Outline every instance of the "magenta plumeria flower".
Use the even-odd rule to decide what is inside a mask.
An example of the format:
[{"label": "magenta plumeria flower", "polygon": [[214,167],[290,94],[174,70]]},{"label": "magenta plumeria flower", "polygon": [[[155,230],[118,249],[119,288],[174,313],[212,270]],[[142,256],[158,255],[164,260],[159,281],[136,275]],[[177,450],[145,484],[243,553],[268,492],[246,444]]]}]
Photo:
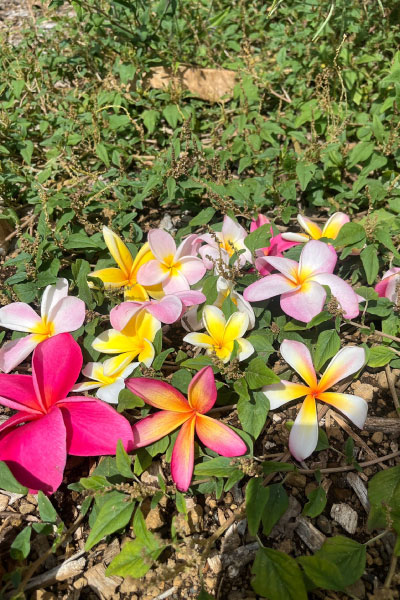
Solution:
[{"label": "magenta plumeria flower", "polygon": [[384,274],[381,281],[375,286],[375,290],[380,297],[385,297],[392,301],[390,302],[396,303],[398,298],[399,293],[400,281],[400,267],[393,267]]},{"label": "magenta plumeria flower", "polygon": [[133,439],[130,423],[108,405],[94,398],[68,395],[79,376],[82,365],[82,352],[70,334],[64,333],[45,340],[35,349],[32,360],[32,375],[0,374],[0,404],[19,411],[0,426],[0,460],[5,461],[19,482],[29,488],[33,494],[39,489],[49,494],[54,492],[62,482],[67,454],[82,456],[114,455],[119,438],[127,450],[132,449]]},{"label": "magenta plumeria flower", "polygon": [[294,457],[300,461],[308,457],[316,448],[318,439],[318,423],[316,407],[316,400],[327,403],[337,409],[350,419],[356,426],[362,429],[367,415],[368,406],[366,401],[362,398],[354,395],[327,391],[335,384],[360,370],[365,364],[365,351],[362,347],[350,346],[343,348],[332,358],[319,382],[318,382],[310,353],[306,345],[300,342],[285,339],[281,344],[280,351],[283,358],[301,377],[305,383],[295,383],[283,380],[279,383],[265,386],[262,390],[270,402],[270,409],[275,410],[290,401],[304,397],[304,401],[291,430],[289,438],[289,448]]},{"label": "magenta plumeria flower", "polygon": [[201,259],[195,256],[196,250],[196,243],[198,236],[194,234],[189,236],[177,248],[173,237],[168,233],[160,229],[151,229],[148,234],[148,241],[150,249],[155,258],[146,263],[141,266],[137,274],[137,279],[138,283],[144,286],[153,286],[161,284],[165,294],[174,294],[177,292],[189,290],[191,285],[197,283],[203,276],[206,270]]},{"label": "magenta plumeria flower", "polygon": [[326,297],[326,292],[323,286],[328,286],[343,310],[345,318],[354,318],[359,314],[358,297],[349,284],[337,276],[333,274],[337,259],[337,255],[333,247],[322,242],[313,240],[305,244],[301,254],[299,263],[290,259],[277,257],[266,257],[266,261],[281,273],[269,275],[254,283],[244,290],[244,297],[247,301],[254,302],[264,300],[279,295],[281,308],[288,315],[300,321],[308,322],[322,311]]},{"label": "magenta plumeria flower", "polygon": [[[273,271],[273,267],[265,260],[265,257],[270,256],[275,256],[282,257],[284,251],[298,244],[298,241],[288,241],[284,240],[281,234],[274,236],[272,226],[271,228],[271,234],[272,236],[269,241],[269,245],[263,248],[256,250],[256,257],[255,266],[260,273],[260,274],[264,276],[269,274]],[[252,232],[263,225],[270,223],[269,219],[260,213],[257,219],[252,221],[250,227],[250,232]]]},{"label": "magenta plumeria flower", "polygon": [[20,364],[33,350],[39,344],[48,338],[64,332],[71,332],[80,328],[84,321],[85,315],[85,304],[79,298],[68,296],[68,283],[66,279],[59,279],[56,284],[47,286],[43,294],[41,305],[41,313],[40,317],[28,304],[21,302],[15,302],[0,308],[0,326],[16,331],[29,332],[27,336],[6,342],[0,350],[0,369],[7,373]]},{"label": "magenta plumeria flower", "polygon": [[225,216],[224,218],[221,232],[210,233],[199,236],[199,240],[207,243],[198,250],[207,269],[213,269],[216,261],[222,259],[225,264],[228,264],[230,258],[234,252],[244,250],[240,255],[237,261],[240,266],[244,266],[246,262],[252,262],[252,258],[250,250],[245,246],[244,241],[247,235],[246,230],[229,216]]},{"label": "magenta plumeria flower", "polygon": [[206,298],[202,292],[194,290],[186,290],[188,291],[177,292],[173,295],[167,295],[159,300],[154,300],[142,302],[124,302],[112,309],[110,313],[110,319],[112,327],[119,331],[125,328],[131,319],[138,315],[141,311],[145,310],[151,314],[162,323],[171,324],[175,322],[181,318],[188,307],[195,306],[205,302]]},{"label": "magenta plumeria flower", "polygon": [[240,437],[227,426],[205,415],[214,405],[217,397],[217,393],[213,371],[211,367],[205,367],[198,372],[189,384],[188,395],[188,400],[175,388],[164,382],[147,378],[131,378],[126,381],[126,387],[150,405],[162,411],[144,418],[133,426],[134,448],[138,448],[151,444],[180,427],[180,431],[175,442],[172,454],[171,467],[172,477],[179,490],[186,491],[190,484],[192,476],[194,463],[194,436],[196,432],[201,442],[215,452],[224,456],[232,457],[246,454],[246,446]]}]

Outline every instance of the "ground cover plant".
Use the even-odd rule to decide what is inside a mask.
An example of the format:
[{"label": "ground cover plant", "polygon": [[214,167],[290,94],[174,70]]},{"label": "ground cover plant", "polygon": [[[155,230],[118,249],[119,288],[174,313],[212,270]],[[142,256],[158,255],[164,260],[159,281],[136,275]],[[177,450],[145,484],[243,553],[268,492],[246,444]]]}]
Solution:
[{"label": "ground cover plant", "polygon": [[53,597],[241,599],[398,598],[400,539],[400,409],[397,380],[400,370],[400,184],[399,103],[400,95],[399,8],[393,2],[276,0],[269,2],[98,0],[54,1],[29,7],[27,21],[0,28],[0,281],[0,598]]}]

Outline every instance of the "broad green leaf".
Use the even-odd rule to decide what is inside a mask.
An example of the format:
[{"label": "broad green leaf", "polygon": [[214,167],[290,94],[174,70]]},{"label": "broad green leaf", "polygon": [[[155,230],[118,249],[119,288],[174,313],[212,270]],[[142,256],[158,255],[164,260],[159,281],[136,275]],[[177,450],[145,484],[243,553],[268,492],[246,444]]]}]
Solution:
[{"label": "broad green leaf", "polygon": [[351,168],[357,164],[357,163],[364,162],[371,156],[375,146],[374,142],[359,142],[352,150],[348,158],[348,168]]},{"label": "broad green leaf", "polygon": [[395,359],[395,354],[391,348],[384,346],[376,346],[369,348],[367,366],[374,368],[381,367],[387,365],[394,357]]},{"label": "broad green leaf", "polygon": [[203,463],[200,463],[194,466],[194,474],[201,479],[202,478],[211,476],[220,477],[226,477],[230,476],[233,472],[240,471],[236,467],[231,465],[232,458],[226,457],[218,457],[211,459],[205,459]]},{"label": "broad green leaf", "polygon": [[264,508],[269,496],[269,492],[267,488],[262,485],[262,478],[253,477],[249,482],[246,488],[246,513],[250,535],[256,536],[260,523]]},{"label": "broad green leaf", "polygon": [[237,409],[240,422],[244,430],[248,433],[255,439],[257,439],[261,432],[265,424],[268,415],[269,407],[269,401],[263,392],[253,392],[250,398],[246,398],[245,396],[241,396],[237,404]]},{"label": "broad green leaf", "polygon": [[268,548],[260,548],[257,553],[252,569],[253,578],[251,584],[256,593],[269,600],[307,600],[307,594],[306,589],[301,571],[294,559],[282,552]]},{"label": "broad green leaf", "polygon": [[104,164],[108,167],[110,166],[110,162],[107,151],[106,147],[102,143],[98,143],[95,148],[95,151],[97,155]]},{"label": "broad green leaf", "polygon": [[15,560],[21,561],[25,559],[29,555],[30,551],[30,545],[31,531],[32,531],[30,526],[26,526],[15,538],[10,547],[10,553],[11,557]]},{"label": "broad green leaf", "polygon": [[370,504],[370,511],[367,524],[369,530],[389,527],[391,523],[395,525],[397,533],[400,534],[400,465],[388,469],[380,471],[371,478],[368,485],[368,497]]},{"label": "broad green leaf", "polygon": [[332,358],[340,349],[340,338],[335,330],[326,330],[322,331],[318,337],[314,353],[314,365],[316,370],[319,371],[328,359]]},{"label": "broad green leaf", "polygon": [[361,252],[360,256],[367,279],[368,284],[371,285],[375,282],[379,271],[379,264],[377,248],[373,245],[368,245]]},{"label": "broad green leaf", "polygon": [[215,213],[215,209],[211,207],[207,207],[199,212],[197,215],[190,220],[189,224],[193,227],[203,226],[207,224],[213,217]]},{"label": "broad green leaf", "polygon": [[129,478],[129,479],[133,477],[132,464],[131,459],[124,448],[121,440],[119,439],[117,443],[116,454],[116,465],[119,472],[125,477]]},{"label": "broad green leaf", "polygon": [[265,365],[264,361],[260,358],[255,358],[251,360],[251,361],[246,370],[245,377],[248,385],[250,389],[255,389],[263,387],[263,386],[275,383],[279,383],[280,379],[274,372]]},{"label": "broad green leaf", "polygon": [[269,246],[269,241],[271,237],[271,224],[267,223],[258,228],[254,231],[245,237],[244,242],[248,249],[253,252],[258,249],[263,248]]},{"label": "broad green leaf", "polygon": [[57,519],[57,513],[51,502],[47,496],[39,489],[38,496],[38,506],[41,520],[45,522],[52,523],[56,523]]},{"label": "broad green leaf", "polygon": [[299,180],[302,191],[305,191],[314,174],[316,170],[316,165],[312,164],[309,164],[299,161],[296,166],[296,173]]},{"label": "broad green leaf", "polygon": [[22,485],[17,481],[6,463],[0,460],[0,488],[10,492],[26,495],[28,492],[28,488]]},{"label": "broad green leaf", "polygon": [[131,517],[134,508],[134,504],[126,495],[122,493],[105,501],[100,510],[94,523],[91,531],[85,545],[85,549],[88,551],[96,544],[107,535],[109,535],[120,529],[124,528],[128,523]]},{"label": "broad green leaf", "polygon": [[123,547],[121,553],[114,558],[106,570],[106,576],[118,575],[116,576],[138,578],[142,577],[148,572],[163,550],[163,545],[155,550],[149,550],[140,538],[131,542],[127,542]]},{"label": "broad green leaf", "polygon": [[264,506],[264,510],[262,515],[263,533],[268,536],[271,532],[274,526],[288,509],[289,503],[289,498],[282,484],[278,483],[279,484],[272,484],[267,487],[268,493],[267,501]]},{"label": "broad green leaf", "polygon": [[325,507],[327,502],[327,497],[325,491],[322,487],[318,486],[318,487],[307,494],[308,500],[306,504],[303,509],[303,515],[314,518],[321,514]]},{"label": "broad green leaf", "polygon": [[365,231],[363,227],[359,224],[350,222],[344,224],[341,228],[337,237],[333,243],[336,248],[344,246],[352,246],[357,244],[361,247],[365,240]]}]

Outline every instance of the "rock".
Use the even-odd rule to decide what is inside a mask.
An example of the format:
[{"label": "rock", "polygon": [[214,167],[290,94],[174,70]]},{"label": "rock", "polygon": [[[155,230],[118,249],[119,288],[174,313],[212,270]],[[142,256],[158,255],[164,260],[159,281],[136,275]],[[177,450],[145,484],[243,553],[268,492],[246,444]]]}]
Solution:
[{"label": "rock", "polygon": [[164,230],[170,233],[176,231],[176,230],[172,221],[171,215],[169,213],[165,213],[159,224],[159,228]]},{"label": "rock", "polygon": [[103,564],[99,563],[88,570],[85,574],[89,587],[103,600],[109,600],[113,599],[117,587],[122,583],[123,578],[114,576],[106,577],[105,572],[105,568]]},{"label": "rock", "polygon": [[222,564],[221,559],[219,555],[214,555],[216,556],[210,557],[207,560],[208,564],[215,575],[217,575],[221,572],[222,568]]},{"label": "rock", "polygon": [[349,533],[354,534],[357,528],[357,524],[358,518],[357,512],[348,505],[349,504],[342,503],[338,504],[333,504],[331,510],[331,517]]},{"label": "rock", "polygon": [[318,516],[317,521],[318,528],[326,535],[330,535],[332,532],[332,528],[331,524],[329,520],[325,515],[322,514]]},{"label": "rock", "polygon": [[315,552],[321,548],[325,540],[325,536],[312,524],[310,520],[300,515],[297,520],[295,531],[312,552]]},{"label": "rock", "polygon": [[9,503],[9,497],[5,495],[1,494],[0,495],[0,511],[5,511]]},{"label": "rock", "polygon": [[301,488],[299,489],[305,488],[305,487],[307,483],[307,478],[304,474],[293,472],[289,472],[286,478],[286,483],[294,487]]},{"label": "rock", "polygon": [[153,530],[157,529],[163,526],[165,521],[164,520],[161,513],[160,507],[157,506],[153,509],[151,509],[146,517],[145,522],[148,529],[152,531]]},{"label": "rock", "polygon": [[116,556],[120,553],[120,545],[118,539],[114,539],[111,544],[109,544],[103,554],[103,559],[106,564],[109,564],[113,559]]},{"label": "rock", "polygon": [[142,474],[140,479],[145,484],[158,487],[158,475],[163,476],[161,465],[159,461],[153,461],[150,465],[146,471]]},{"label": "rock", "polygon": [[372,385],[363,383],[362,383],[358,381],[354,383],[351,385],[355,395],[357,395],[361,397],[368,402],[369,402],[373,399],[374,393],[374,389]]},{"label": "rock", "polygon": [[4,256],[6,255],[9,244],[10,243],[6,239],[12,231],[12,228],[6,220],[1,219],[0,222],[0,256]]},{"label": "rock", "polygon": [[38,589],[33,592],[31,596],[31,600],[56,600],[57,597],[52,593],[43,589]]},{"label": "rock", "polygon": [[372,434],[371,440],[375,443],[379,444],[382,443],[383,439],[383,432],[379,431],[376,432]]},{"label": "rock", "polygon": [[376,378],[377,380],[377,386],[381,389],[388,389],[388,383],[386,373],[383,371],[382,371],[378,373]]},{"label": "rock", "polygon": [[133,598],[132,593],[138,591],[138,587],[140,586],[140,581],[132,578],[128,576],[128,577],[124,578],[124,580],[120,587],[120,590],[121,594],[129,594],[129,596],[130,600]]},{"label": "rock", "polygon": [[22,500],[20,503],[19,508],[19,512],[22,514],[30,514],[34,512],[35,510],[35,506],[25,500]]}]

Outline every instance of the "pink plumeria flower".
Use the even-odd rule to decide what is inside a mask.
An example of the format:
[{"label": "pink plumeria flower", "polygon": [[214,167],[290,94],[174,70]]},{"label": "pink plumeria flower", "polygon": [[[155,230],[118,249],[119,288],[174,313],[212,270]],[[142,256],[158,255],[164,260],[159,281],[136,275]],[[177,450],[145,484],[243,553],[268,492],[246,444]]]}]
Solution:
[{"label": "pink plumeria flower", "polygon": [[177,292],[189,290],[191,285],[197,283],[203,276],[206,270],[200,258],[196,257],[193,253],[196,246],[196,241],[198,236],[194,234],[185,239],[177,249],[173,237],[168,233],[160,229],[151,229],[148,234],[148,242],[155,259],[148,262],[141,266],[137,274],[137,279],[138,283],[144,286],[154,286],[161,283],[165,294],[174,294]]},{"label": "pink plumeria flower", "polygon": [[[270,274],[273,270],[272,266],[266,262],[265,257],[270,256],[275,256],[282,257],[284,251],[298,244],[298,241],[288,241],[284,240],[281,234],[274,236],[272,226],[271,229],[271,234],[272,236],[269,241],[269,246],[256,250],[255,268],[264,276]],[[261,226],[270,222],[268,218],[261,214],[260,214],[257,219],[252,221],[250,227],[250,232],[254,231]]]},{"label": "pink plumeria flower", "polygon": [[318,382],[310,353],[306,345],[300,342],[285,339],[281,344],[280,351],[283,358],[301,377],[305,381],[306,385],[283,380],[279,383],[266,386],[262,389],[270,403],[270,409],[274,410],[291,401],[306,396],[291,430],[289,438],[289,449],[296,460],[301,461],[308,457],[315,450],[318,439],[318,423],[316,405],[317,399],[334,407],[346,416],[359,428],[363,428],[367,414],[368,407],[367,402],[362,398],[355,395],[326,391],[337,383],[360,370],[365,364],[365,351],[362,347],[350,346],[341,349],[331,360],[319,382]]},{"label": "pink plumeria flower", "polygon": [[105,402],[117,405],[119,393],[125,388],[125,380],[134,370],[140,363],[132,363],[125,367],[124,366],[115,368],[110,363],[114,359],[108,359],[102,363],[100,362],[90,362],[86,364],[81,373],[93,381],[86,381],[73,385],[72,392],[82,392],[97,389],[96,396]]},{"label": "pink plumeria flower", "polygon": [[199,248],[199,252],[207,269],[213,269],[216,261],[222,259],[226,265],[235,251],[245,250],[245,252],[241,253],[237,261],[240,266],[244,266],[246,262],[252,262],[252,256],[250,250],[244,245],[244,240],[247,235],[246,230],[229,216],[225,216],[224,218],[221,232],[216,232],[213,234],[204,234],[198,238],[207,244]]},{"label": "pink plumeria flower", "polygon": [[306,242],[311,239],[318,240],[323,237],[332,239],[336,239],[341,228],[344,224],[349,222],[350,218],[345,213],[337,212],[332,214],[325,224],[322,230],[317,224],[310,219],[300,214],[297,215],[297,219],[301,227],[306,233],[298,233],[287,232],[281,235],[284,240],[300,242]]},{"label": "pink plumeria flower", "polygon": [[188,395],[188,400],[175,388],[164,382],[147,378],[132,378],[127,380],[126,384],[128,388],[145,402],[162,411],[144,418],[133,426],[134,448],[139,448],[153,443],[181,426],[180,431],[175,442],[172,454],[171,467],[172,478],[179,490],[186,491],[189,487],[192,477],[194,462],[194,436],[195,432],[204,445],[220,455],[229,457],[240,456],[247,452],[246,446],[240,437],[227,426],[205,415],[214,405],[217,397],[217,392],[212,367],[205,367],[198,372],[189,384]]},{"label": "pink plumeria flower", "polygon": [[205,302],[206,298],[202,292],[194,290],[177,292],[173,295],[167,295],[159,300],[154,300],[142,302],[124,302],[112,309],[110,313],[110,320],[113,328],[120,331],[126,327],[130,320],[140,313],[141,311],[145,310],[151,314],[162,323],[171,324],[175,322],[181,318],[188,307],[195,306]]},{"label": "pink plumeria flower", "polygon": [[33,350],[39,344],[48,338],[62,333],[75,331],[81,327],[85,318],[85,303],[77,297],[68,297],[68,281],[64,279],[58,279],[56,285],[50,285],[46,287],[42,297],[41,306],[41,315],[39,316],[28,304],[21,302],[12,303],[0,309],[0,326],[16,331],[29,332],[27,336],[6,342],[0,350],[0,369],[7,373],[17,367]]},{"label": "pink plumeria flower", "polygon": [[358,297],[349,284],[337,276],[332,274],[337,260],[337,254],[332,246],[319,241],[313,240],[304,245],[299,263],[290,259],[277,257],[266,257],[266,261],[281,273],[269,275],[254,283],[244,290],[244,297],[247,301],[254,302],[268,299],[274,296],[280,295],[280,304],[283,311],[292,318],[305,322],[309,322],[322,311],[326,297],[326,292],[323,286],[328,286],[344,312],[344,317],[350,319],[355,317],[359,314]]},{"label": "pink plumeria flower", "polygon": [[48,494],[52,493],[61,485],[67,455],[84,456],[115,455],[118,439],[122,441],[127,451],[133,447],[132,429],[128,421],[107,404],[93,398],[80,396],[68,396],[80,372],[82,365],[82,352],[70,334],[64,333],[46,340],[35,349],[32,360],[32,375],[0,374],[0,404],[18,411],[0,426],[0,460],[5,461],[18,481],[29,488],[32,493],[41,490]]},{"label": "pink plumeria flower", "polygon": [[381,281],[375,286],[375,290],[380,297],[385,297],[392,301],[390,302],[396,303],[398,299],[399,295],[400,279],[400,267],[393,267],[384,274]]}]

